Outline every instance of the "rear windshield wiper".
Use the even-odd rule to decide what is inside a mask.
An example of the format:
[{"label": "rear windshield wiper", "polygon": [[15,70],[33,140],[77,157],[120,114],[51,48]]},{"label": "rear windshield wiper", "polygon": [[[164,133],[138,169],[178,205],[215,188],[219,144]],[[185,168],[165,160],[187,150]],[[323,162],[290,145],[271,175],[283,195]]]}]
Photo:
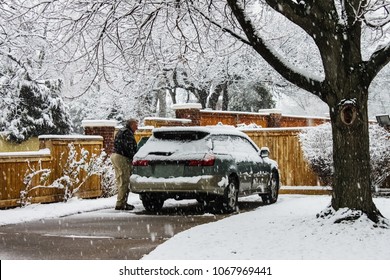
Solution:
[{"label": "rear windshield wiper", "polygon": [[149,155],[154,155],[165,156],[169,156],[173,154],[173,152],[150,152]]}]

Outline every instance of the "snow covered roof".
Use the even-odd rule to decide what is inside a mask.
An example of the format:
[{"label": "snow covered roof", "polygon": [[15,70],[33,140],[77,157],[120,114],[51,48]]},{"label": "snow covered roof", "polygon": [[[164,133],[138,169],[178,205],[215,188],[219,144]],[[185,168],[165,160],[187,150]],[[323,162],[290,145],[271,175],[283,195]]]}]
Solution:
[{"label": "snow covered roof", "polygon": [[166,121],[170,121],[186,123],[190,123],[193,121],[189,119],[177,118],[171,118],[155,117],[145,117],[144,120],[151,120]]},{"label": "snow covered roof", "polygon": [[76,134],[74,135],[40,135],[38,138],[39,140],[44,139],[54,139],[56,140],[63,139],[70,140],[68,139],[77,140],[103,140],[103,136],[87,135]]},{"label": "snow covered roof", "polygon": [[24,157],[33,157],[50,156],[50,153],[51,155],[50,149],[46,148],[47,149],[42,149],[38,151],[31,151],[13,152],[0,152],[0,157]]},{"label": "snow covered roof", "polygon": [[107,126],[110,127],[114,127],[118,125],[118,122],[115,120],[83,120],[81,126],[84,127],[103,127]]},{"label": "snow covered roof", "polygon": [[242,126],[238,127],[239,130],[244,131],[263,131],[261,132],[270,131],[299,131],[311,128],[315,127],[308,126],[306,127],[275,127],[267,128],[269,127],[264,128],[260,127],[256,128],[257,127],[252,127],[249,125],[247,126]]},{"label": "snow covered roof", "polygon": [[200,103],[183,103],[181,104],[176,104],[172,105],[172,109],[176,110],[177,109],[201,109],[202,107]]},{"label": "snow covered roof", "polygon": [[280,109],[275,108],[273,109],[262,109],[258,110],[258,113],[269,114],[273,113],[278,114],[282,114],[282,110]]}]

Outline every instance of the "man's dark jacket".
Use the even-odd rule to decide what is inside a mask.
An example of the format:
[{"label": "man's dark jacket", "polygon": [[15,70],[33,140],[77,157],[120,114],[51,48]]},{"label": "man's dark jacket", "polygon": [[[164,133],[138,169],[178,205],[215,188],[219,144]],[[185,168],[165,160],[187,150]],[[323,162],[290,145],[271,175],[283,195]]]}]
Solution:
[{"label": "man's dark jacket", "polygon": [[134,137],[134,135],[131,129],[127,127],[124,127],[118,131],[115,137],[114,146],[114,150],[113,152],[124,156],[132,160],[134,155],[137,151],[137,143]]}]

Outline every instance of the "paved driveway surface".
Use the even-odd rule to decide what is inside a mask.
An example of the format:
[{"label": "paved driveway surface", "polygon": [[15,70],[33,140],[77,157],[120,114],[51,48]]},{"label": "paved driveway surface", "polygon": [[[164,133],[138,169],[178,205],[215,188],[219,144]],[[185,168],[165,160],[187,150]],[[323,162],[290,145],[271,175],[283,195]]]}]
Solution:
[{"label": "paved driveway surface", "polygon": [[[162,213],[154,216],[144,212],[120,212],[110,209],[101,210],[53,219],[47,219],[38,221],[0,227],[0,259],[32,259],[36,260],[55,259],[70,259],[79,260],[86,259],[90,260],[97,259],[107,260],[124,259],[139,259],[159,245],[181,231],[188,229],[194,226],[215,221],[227,216],[210,214],[198,204],[185,206],[164,208]],[[261,205],[261,202],[239,202],[240,211],[248,211]]]}]

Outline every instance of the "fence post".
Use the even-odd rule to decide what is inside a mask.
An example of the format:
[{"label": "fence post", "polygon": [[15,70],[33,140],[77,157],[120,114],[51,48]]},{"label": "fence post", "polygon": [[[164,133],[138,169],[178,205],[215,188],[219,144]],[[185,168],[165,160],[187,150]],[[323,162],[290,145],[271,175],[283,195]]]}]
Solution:
[{"label": "fence post", "polygon": [[115,120],[83,120],[82,122],[82,126],[84,129],[85,135],[98,135],[103,137],[103,147],[106,153],[109,155],[113,152],[114,145],[115,129],[117,125],[117,121]]}]

